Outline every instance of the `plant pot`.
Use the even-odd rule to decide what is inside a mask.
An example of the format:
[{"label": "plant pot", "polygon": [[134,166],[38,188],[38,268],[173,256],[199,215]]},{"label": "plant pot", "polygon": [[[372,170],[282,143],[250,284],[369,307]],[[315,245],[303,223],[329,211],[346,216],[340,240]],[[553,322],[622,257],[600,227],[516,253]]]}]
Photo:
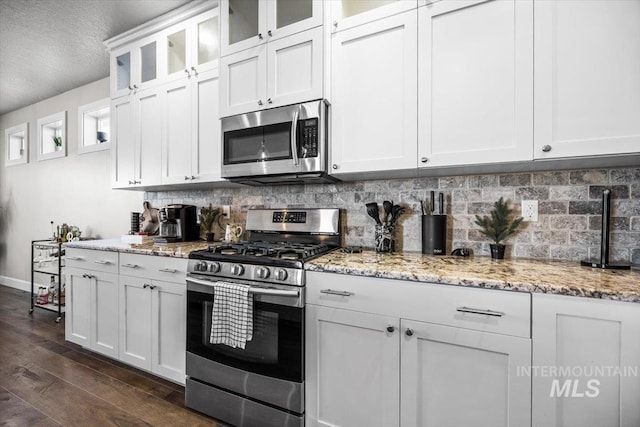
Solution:
[{"label": "plant pot", "polygon": [[214,233],[212,232],[209,232],[205,233],[205,238],[207,242],[213,242],[214,240]]},{"label": "plant pot", "polygon": [[503,244],[490,244],[491,258],[494,259],[504,259],[505,251],[506,246]]}]

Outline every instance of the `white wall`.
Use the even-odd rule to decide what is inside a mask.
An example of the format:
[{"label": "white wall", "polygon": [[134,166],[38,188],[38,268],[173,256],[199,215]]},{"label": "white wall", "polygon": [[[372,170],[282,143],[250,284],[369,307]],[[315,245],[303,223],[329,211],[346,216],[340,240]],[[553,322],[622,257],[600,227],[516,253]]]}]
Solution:
[{"label": "white wall", "polygon": [[[30,240],[50,238],[52,220],[56,226],[65,223],[78,226],[84,236],[108,238],[125,234],[129,229],[129,212],[142,211],[143,193],[110,189],[110,150],[78,155],[78,107],[105,98],[109,97],[109,79],[106,78],[18,110],[0,116],[0,129],[2,133],[0,177],[0,283],[24,288],[30,280]],[[38,118],[67,110],[67,157],[38,162],[36,152],[36,123]],[[28,164],[4,167],[5,152],[4,129],[26,122],[29,124],[29,160]]]}]

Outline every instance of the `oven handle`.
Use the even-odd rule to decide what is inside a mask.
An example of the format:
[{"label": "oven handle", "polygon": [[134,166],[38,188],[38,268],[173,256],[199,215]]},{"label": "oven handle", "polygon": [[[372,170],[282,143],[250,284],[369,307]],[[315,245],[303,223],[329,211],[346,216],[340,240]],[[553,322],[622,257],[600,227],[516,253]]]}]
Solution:
[{"label": "oven handle", "polygon": [[299,113],[299,107],[297,107],[294,112],[291,130],[291,148],[292,152],[293,164],[297,166],[299,162],[297,151],[297,128]]},{"label": "oven handle", "polygon": [[[299,289],[292,290],[274,289],[258,287],[250,287],[249,292],[255,295],[279,296],[290,297],[299,297]],[[201,280],[189,277],[186,280],[195,284],[212,287],[213,285],[214,281],[209,281]]]}]

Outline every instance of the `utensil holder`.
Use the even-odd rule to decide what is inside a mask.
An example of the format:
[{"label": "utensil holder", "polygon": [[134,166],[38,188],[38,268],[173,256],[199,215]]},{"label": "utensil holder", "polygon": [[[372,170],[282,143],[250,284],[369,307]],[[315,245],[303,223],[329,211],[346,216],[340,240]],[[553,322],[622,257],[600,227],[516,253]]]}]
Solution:
[{"label": "utensil holder", "polygon": [[392,252],[395,250],[394,227],[385,225],[375,225],[375,248],[376,252]]},{"label": "utensil holder", "polygon": [[422,215],[422,253],[432,255],[446,255],[446,242],[447,220],[447,215]]},{"label": "utensil holder", "polygon": [[131,226],[131,233],[135,234],[139,232],[140,230],[140,214],[137,212],[131,212],[131,216],[130,220]]}]

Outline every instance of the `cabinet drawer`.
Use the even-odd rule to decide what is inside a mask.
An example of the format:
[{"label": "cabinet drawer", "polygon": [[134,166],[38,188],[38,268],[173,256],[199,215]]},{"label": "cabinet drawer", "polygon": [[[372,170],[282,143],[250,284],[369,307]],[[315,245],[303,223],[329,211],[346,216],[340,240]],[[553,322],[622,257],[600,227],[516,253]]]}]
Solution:
[{"label": "cabinet drawer", "polygon": [[530,338],[530,294],[510,291],[504,291],[386,279],[313,272],[307,272],[307,303],[390,316],[501,334]]},{"label": "cabinet drawer", "polygon": [[186,283],[186,279],[187,259],[181,258],[175,258],[163,256],[145,255],[126,253],[120,253],[120,274],[154,280],[159,280],[177,283],[182,282]]},{"label": "cabinet drawer", "polygon": [[118,252],[101,250],[66,248],[65,263],[66,267],[78,268],[86,270],[90,270],[118,274]]}]

